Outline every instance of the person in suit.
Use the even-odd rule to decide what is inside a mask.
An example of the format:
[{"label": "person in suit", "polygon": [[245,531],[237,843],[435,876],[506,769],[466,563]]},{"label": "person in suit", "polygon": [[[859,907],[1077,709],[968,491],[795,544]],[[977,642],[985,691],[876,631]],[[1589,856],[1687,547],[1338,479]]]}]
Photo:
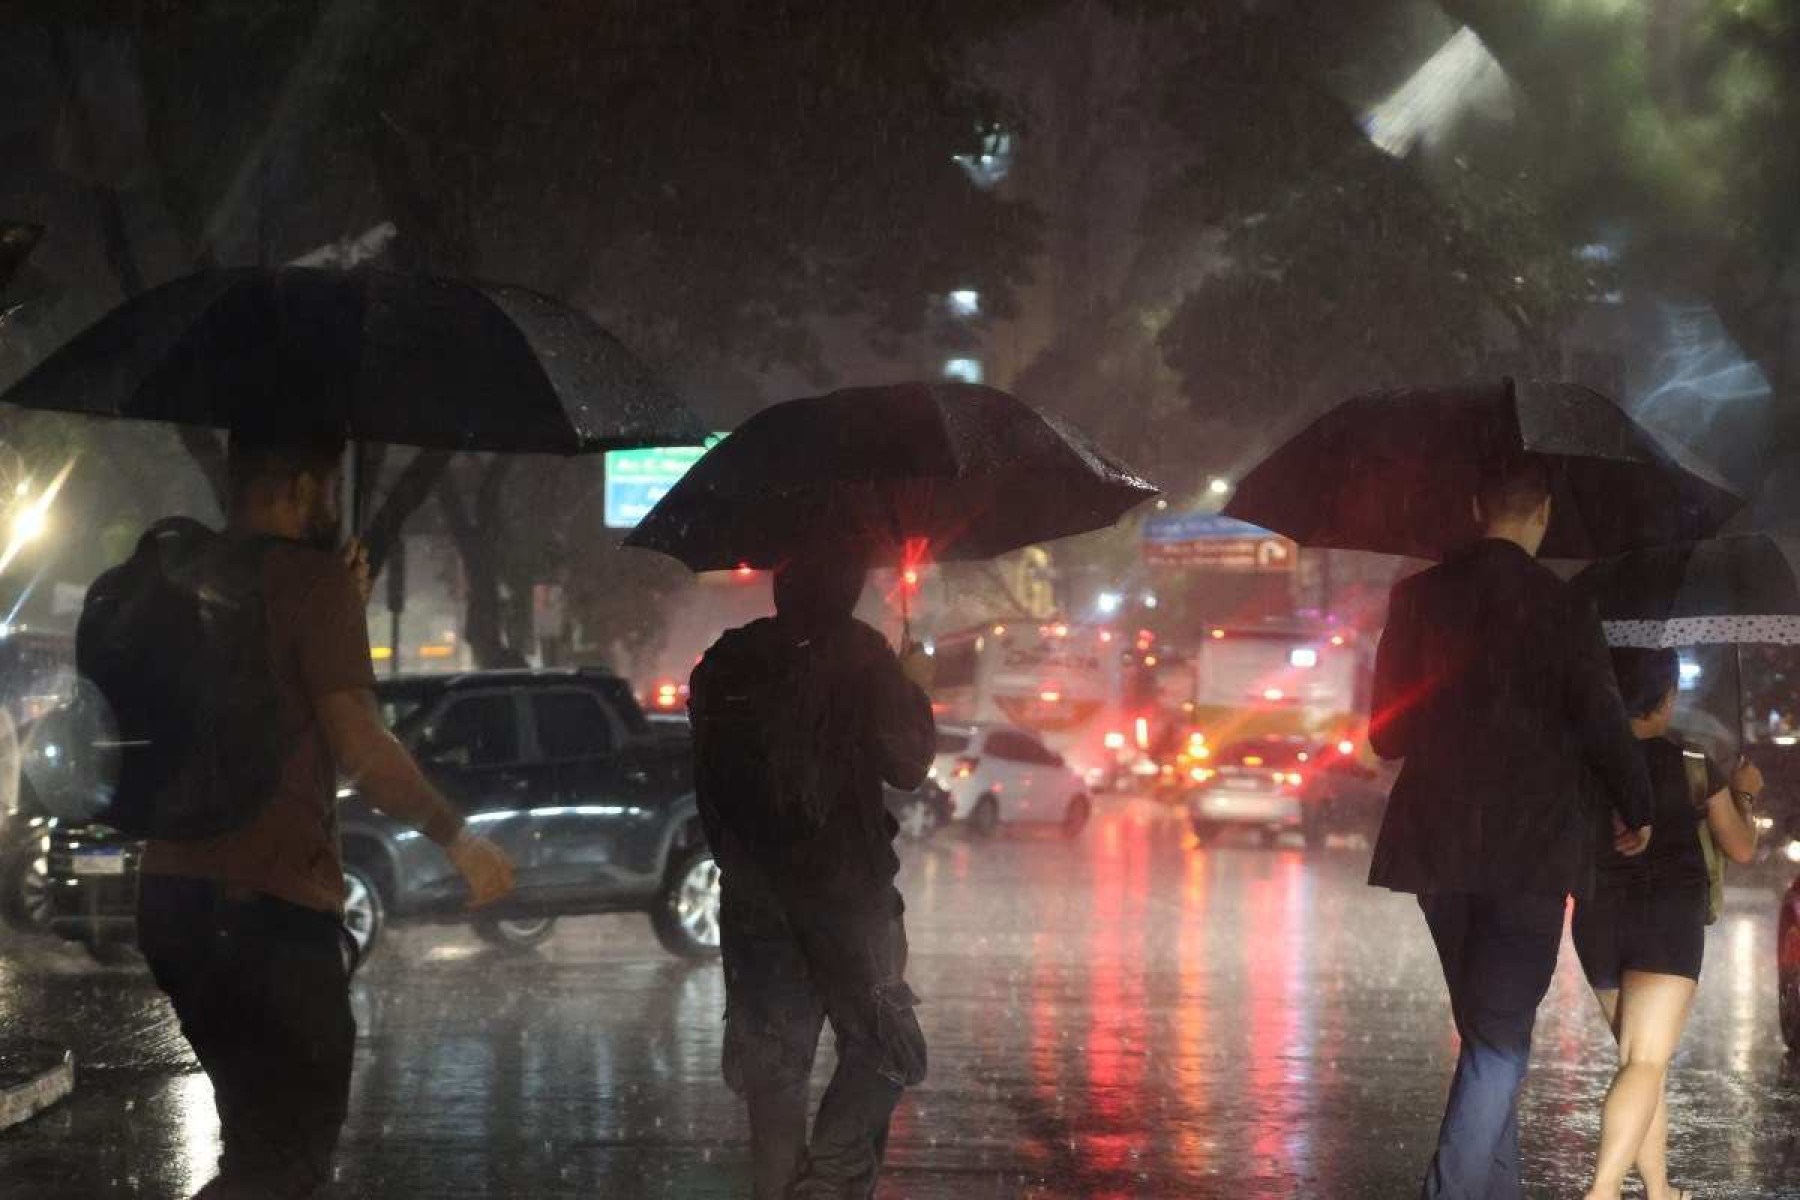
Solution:
[{"label": "person in suit", "polygon": [[1554,975],[1567,898],[1591,890],[1598,836],[1607,819],[1594,799],[1594,779],[1640,850],[1648,841],[1654,806],[1650,785],[1612,670],[1595,610],[1534,559],[1552,518],[1550,470],[1540,458],[1518,457],[1485,470],[1472,503],[1481,538],[1436,566],[1395,585],[1377,659],[1369,737],[1377,755],[1402,762],[1375,848],[1369,883],[1417,896],[1443,966],[1461,1049],[1436,1148],[1421,1191],[1426,1200],[1510,1200],[1521,1195],[1516,1104],[1526,1074],[1536,1011]]}]

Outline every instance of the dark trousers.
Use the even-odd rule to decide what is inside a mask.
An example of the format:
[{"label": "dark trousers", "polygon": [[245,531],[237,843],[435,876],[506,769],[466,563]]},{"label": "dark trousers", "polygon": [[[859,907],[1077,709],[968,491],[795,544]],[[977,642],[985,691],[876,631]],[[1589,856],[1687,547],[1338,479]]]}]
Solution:
[{"label": "dark trousers", "polygon": [[[873,1194],[886,1146],[890,1119],[905,1087],[924,1079],[927,1047],[913,1011],[917,999],[903,979],[908,947],[897,903],[867,907],[826,902],[784,905],[759,889],[733,886],[727,874],[721,914],[722,944],[728,1000],[723,1073],[729,1086],[747,1101],[750,1121],[756,1200],[796,1197],[866,1198]],[[837,1038],[837,1065],[807,1138],[808,1085],[822,1027],[828,1019]]]},{"label": "dark trousers", "polygon": [[328,1179],[333,1154],[347,1110],[356,1027],[349,1007],[347,955],[340,921],[333,915],[253,894],[229,896],[205,881],[146,876],[140,881],[138,939],[158,986],[168,995],[185,1035],[212,1084],[224,1143],[219,1177],[201,1193],[208,1199],[309,1197]]},{"label": "dark trousers", "polygon": [[1444,970],[1461,1049],[1435,1153],[1422,1189],[1423,1200],[1521,1200],[1517,1102],[1528,1068],[1536,1012],[1553,978],[1566,908],[1562,896],[1437,894],[1419,897]]}]

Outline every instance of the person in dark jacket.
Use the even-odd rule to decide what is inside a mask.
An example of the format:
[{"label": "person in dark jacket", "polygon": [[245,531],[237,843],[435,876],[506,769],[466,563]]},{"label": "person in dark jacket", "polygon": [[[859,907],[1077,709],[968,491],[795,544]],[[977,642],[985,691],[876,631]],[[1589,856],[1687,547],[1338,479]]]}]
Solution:
[{"label": "person in dark jacket", "polygon": [[[695,668],[690,687],[698,801],[710,846],[722,873],[721,929],[727,994],[724,1072],[728,1085],[748,1103],[756,1198],[872,1196],[894,1110],[905,1087],[921,1082],[926,1070],[926,1044],[913,1010],[918,1000],[904,980],[907,948],[893,839],[898,830],[883,801],[883,783],[910,790],[923,782],[935,752],[935,727],[928,700],[917,682],[922,656],[911,650],[905,667],[878,632],[852,617],[867,572],[858,556],[820,551],[799,557],[775,572],[775,616],[726,633]],[[807,1139],[808,1083],[822,1026],[828,1018],[837,1038],[838,1064]]]},{"label": "person in dark jacket", "polygon": [[1593,798],[1593,776],[1625,826],[1648,839],[1652,808],[1648,779],[1613,676],[1600,625],[1592,607],[1534,560],[1550,520],[1550,479],[1543,462],[1526,457],[1488,471],[1473,504],[1484,535],[1476,544],[1394,587],[1377,658],[1370,737],[1380,757],[1402,760],[1373,856],[1370,884],[1417,895],[1443,966],[1462,1049],[1423,1197],[1483,1200],[1520,1196],[1516,1103],[1526,1073],[1535,1015],[1555,970],[1567,895],[1590,890],[1600,816]]},{"label": "person in dark jacket", "polygon": [[1666,737],[1674,715],[1679,683],[1679,660],[1675,650],[1614,649],[1613,664],[1651,780],[1655,801],[1652,844],[1644,854],[1626,855],[1635,839],[1618,829],[1621,844],[1601,851],[1596,889],[1577,903],[1572,923],[1573,940],[1586,976],[1619,1047],[1620,1064],[1603,1107],[1600,1145],[1589,1200],[1618,1200],[1626,1174],[1635,1163],[1649,1200],[1689,1200],[1691,1193],[1669,1185],[1667,1167],[1668,1113],[1663,1097],[1670,1059],[1678,1045],[1699,980],[1712,881],[1699,834],[1704,825],[1720,853],[1738,863],[1752,862],[1758,840],[1752,806],[1764,783],[1756,765],[1741,761],[1728,777],[1705,758]]}]

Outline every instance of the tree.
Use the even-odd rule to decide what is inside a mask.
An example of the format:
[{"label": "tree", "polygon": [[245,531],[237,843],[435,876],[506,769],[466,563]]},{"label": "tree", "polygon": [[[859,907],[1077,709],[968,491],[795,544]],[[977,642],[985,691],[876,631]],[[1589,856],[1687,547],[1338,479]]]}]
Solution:
[{"label": "tree", "polygon": [[[163,204],[198,261],[276,261],[377,220],[392,220],[401,231],[394,252],[404,268],[511,279],[578,302],[678,380],[782,366],[826,374],[817,320],[854,318],[889,334],[918,334],[929,294],[974,285],[991,314],[1004,315],[1033,237],[1029,209],[974,189],[954,162],[1005,109],[968,71],[968,47],[1033,5],[1002,0],[847,9],[821,0],[771,9],[749,0],[690,7],[645,0],[531,6],[472,0],[428,22],[392,0],[324,4],[316,0],[212,0],[185,6],[91,4],[131,41],[142,72],[146,135]],[[508,505],[492,497],[530,474],[494,466],[450,475],[437,489],[447,523],[477,538],[531,539],[537,528],[505,524]],[[497,596],[470,597],[470,642],[494,652],[505,642]],[[500,586],[478,549],[466,575]],[[193,438],[203,463],[217,454]]]},{"label": "tree", "polygon": [[1546,0],[1442,0],[1440,7],[1478,32],[1528,101],[1514,135],[1514,153],[1530,157],[1561,201],[1593,223],[1616,229],[1628,276],[1707,299],[1739,346],[1761,369],[1775,395],[1774,428],[1765,445],[1708,447],[1712,452],[1761,451],[1761,469],[1800,450],[1800,223],[1792,201],[1800,186],[1800,144],[1792,135],[1800,114],[1800,13],[1783,0],[1757,0],[1731,5],[1565,3]]}]

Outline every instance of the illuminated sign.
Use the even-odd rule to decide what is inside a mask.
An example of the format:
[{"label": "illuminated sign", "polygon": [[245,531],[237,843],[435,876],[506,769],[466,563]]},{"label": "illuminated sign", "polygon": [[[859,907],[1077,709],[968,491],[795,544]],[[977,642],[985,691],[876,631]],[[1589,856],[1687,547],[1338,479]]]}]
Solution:
[{"label": "illuminated sign", "polygon": [[661,447],[612,451],[604,455],[604,521],[607,528],[624,529],[634,528],[650,510],[724,434],[710,437],[705,446]]}]

